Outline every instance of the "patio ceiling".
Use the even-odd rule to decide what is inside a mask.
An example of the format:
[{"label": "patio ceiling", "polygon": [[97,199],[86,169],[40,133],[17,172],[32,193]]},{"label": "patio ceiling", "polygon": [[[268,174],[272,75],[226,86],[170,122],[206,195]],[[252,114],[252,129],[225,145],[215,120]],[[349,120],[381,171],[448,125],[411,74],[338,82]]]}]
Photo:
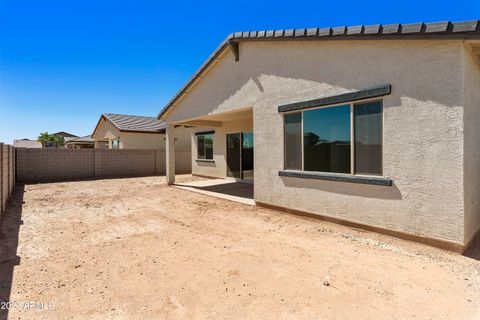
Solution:
[{"label": "patio ceiling", "polygon": [[219,113],[212,114],[186,120],[175,123],[177,125],[182,125],[204,127],[221,127],[223,122],[231,121],[235,121],[249,119],[253,119],[253,111],[252,107],[247,107],[245,108],[241,108],[230,111]]}]

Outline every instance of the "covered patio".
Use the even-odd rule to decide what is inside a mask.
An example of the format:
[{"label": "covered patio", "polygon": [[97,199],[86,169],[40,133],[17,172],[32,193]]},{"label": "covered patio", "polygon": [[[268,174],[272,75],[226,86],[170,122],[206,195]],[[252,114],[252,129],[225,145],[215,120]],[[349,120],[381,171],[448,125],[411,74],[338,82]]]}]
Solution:
[{"label": "covered patio", "polygon": [[167,168],[167,181],[170,186],[175,184],[175,151],[175,142],[171,134],[176,126],[183,126],[191,128],[192,132],[192,175],[213,178],[208,181],[201,182],[196,181],[191,185],[181,187],[215,193],[219,192],[247,204],[253,204],[254,154],[253,111],[251,107],[242,107],[222,112],[212,112],[199,117],[167,121],[166,138]]}]

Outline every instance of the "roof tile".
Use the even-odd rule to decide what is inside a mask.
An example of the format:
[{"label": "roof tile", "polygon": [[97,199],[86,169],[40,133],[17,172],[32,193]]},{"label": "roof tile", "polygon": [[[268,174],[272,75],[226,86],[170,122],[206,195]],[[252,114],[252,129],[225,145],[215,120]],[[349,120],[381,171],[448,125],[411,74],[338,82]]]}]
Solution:
[{"label": "roof tile", "polygon": [[427,23],[425,29],[425,33],[430,33],[447,32],[450,26],[450,22],[446,21],[448,22],[443,22]]},{"label": "roof tile", "polygon": [[424,23],[415,23],[411,24],[402,24],[401,29],[401,33],[404,34],[421,33],[424,28]]},{"label": "roof tile", "polygon": [[382,32],[384,34],[395,34],[400,32],[400,24],[389,24],[387,25],[383,25]]},{"label": "roof tile", "polygon": [[320,28],[318,34],[320,36],[330,36],[331,34],[331,30],[332,32],[331,28]]},{"label": "roof tile", "polygon": [[364,34],[368,35],[369,34],[379,34],[381,32],[382,28],[382,26],[380,25],[369,25],[364,27]]},{"label": "roof tile", "polygon": [[294,31],[295,37],[304,36],[305,36],[305,29],[295,29]]},{"label": "roof tile", "polygon": [[294,29],[289,29],[284,31],[284,36],[290,37],[294,35]]},{"label": "roof tile", "polygon": [[332,28],[332,36],[343,35],[344,35],[346,31],[346,27],[342,26],[344,27],[338,27]]},{"label": "roof tile", "polygon": [[318,28],[309,28],[305,31],[307,32],[307,36],[316,36],[318,31]]},{"label": "roof tile", "polygon": [[474,21],[453,22],[452,25],[453,25],[452,32],[463,32],[476,31],[479,26],[479,21],[477,20],[472,20]]},{"label": "roof tile", "polygon": [[362,33],[364,29],[364,27],[362,26],[352,26],[347,28],[347,34],[350,35],[357,35]]}]

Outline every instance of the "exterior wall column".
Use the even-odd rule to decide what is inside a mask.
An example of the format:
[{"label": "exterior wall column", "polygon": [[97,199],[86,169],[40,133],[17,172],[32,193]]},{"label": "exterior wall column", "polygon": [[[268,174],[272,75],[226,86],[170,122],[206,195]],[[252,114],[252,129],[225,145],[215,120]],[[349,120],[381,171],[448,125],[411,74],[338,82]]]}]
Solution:
[{"label": "exterior wall column", "polygon": [[170,185],[174,184],[175,180],[175,152],[174,125],[167,122],[166,133],[166,176],[167,184]]}]

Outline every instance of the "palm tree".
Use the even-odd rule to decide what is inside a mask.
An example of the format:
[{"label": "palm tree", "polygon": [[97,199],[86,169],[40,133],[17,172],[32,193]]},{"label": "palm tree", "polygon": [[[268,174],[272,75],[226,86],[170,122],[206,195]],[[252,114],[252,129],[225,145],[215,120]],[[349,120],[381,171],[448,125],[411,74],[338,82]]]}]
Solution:
[{"label": "palm tree", "polygon": [[41,143],[43,148],[50,147],[55,147],[55,148],[63,146],[65,141],[64,142],[64,137],[59,135],[54,135],[50,134],[47,132],[43,132],[38,136],[37,141]]},{"label": "palm tree", "polygon": [[55,146],[55,148],[62,146],[63,146],[65,141],[63,136],[57,135],[51,135],[50,138],[51,138],[51,142],[53,142]]},{"label": "palm tree", "polygon": [[45,148],[50,141],[51,143],[51,135],[47,132],[42,132],[44,133],[39,133],[41,134],[37,137],[37,141],[41,143],[43,148]]}]

